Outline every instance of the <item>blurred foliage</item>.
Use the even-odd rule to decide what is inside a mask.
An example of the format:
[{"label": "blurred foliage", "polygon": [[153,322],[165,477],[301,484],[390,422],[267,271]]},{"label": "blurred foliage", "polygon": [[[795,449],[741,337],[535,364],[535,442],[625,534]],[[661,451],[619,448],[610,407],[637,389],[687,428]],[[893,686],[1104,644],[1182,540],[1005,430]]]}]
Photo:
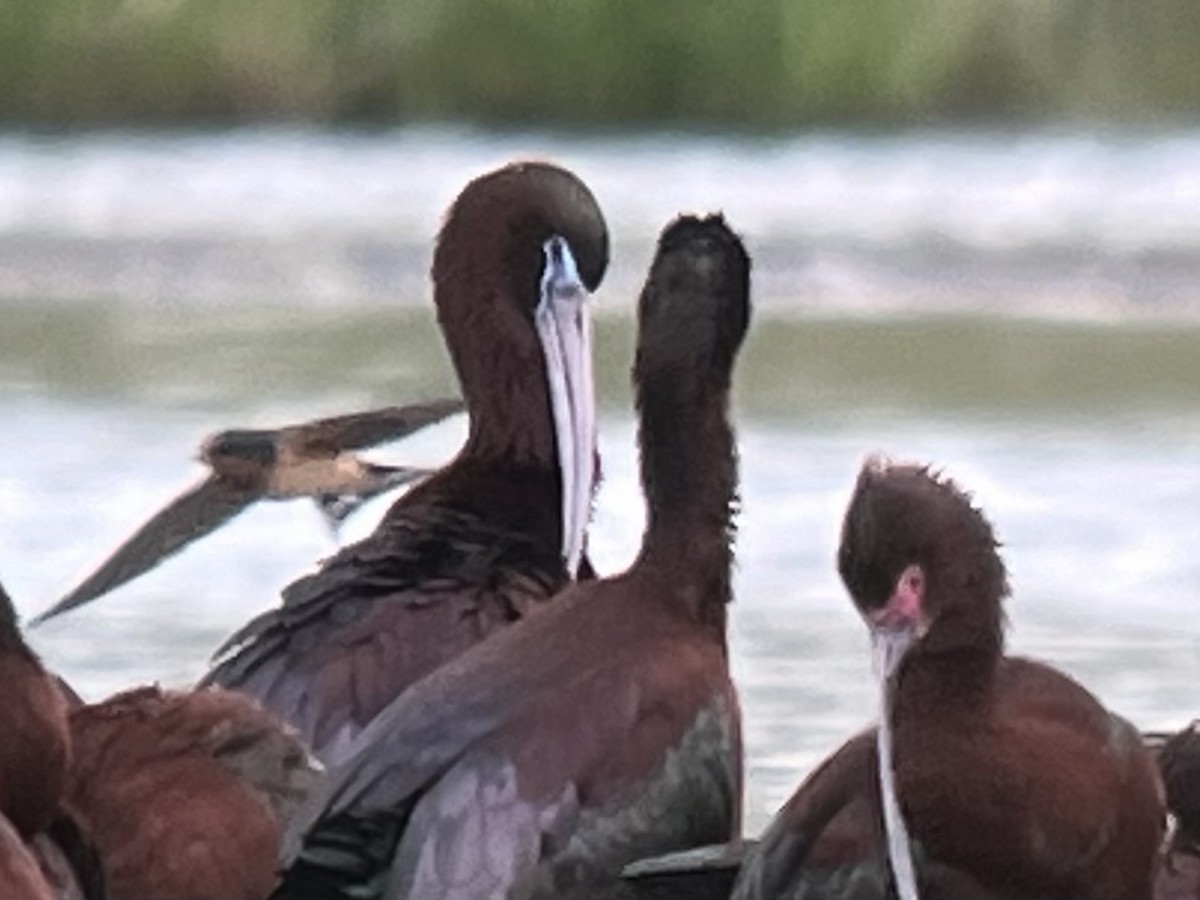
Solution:
[{"label": "blurred foliage", "polygon": [[1143,119],[1192,115],[1200,100],[1200,4],[1193,0],[683,0],[43,0],[9,5],[0,34],[0,119],[10,122],[56,124],[214,122],[274,119],[326,122],[393,122],[417,119],[464,119],[490,124],[738,126],[759,129],[827,122],[910,122],[979,117]]}]

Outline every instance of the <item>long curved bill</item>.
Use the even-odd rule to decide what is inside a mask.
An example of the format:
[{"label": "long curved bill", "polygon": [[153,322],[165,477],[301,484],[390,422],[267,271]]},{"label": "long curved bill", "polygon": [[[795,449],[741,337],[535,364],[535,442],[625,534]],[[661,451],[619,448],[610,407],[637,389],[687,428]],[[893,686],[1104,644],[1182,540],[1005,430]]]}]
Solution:
[{"label": "long curved bill", "polygon": [[919,900],[915,871],[906,824],[899,804],[895,778],[892,732],[891,683],[904,656],[916,638],[915,627],[890,625],[879,617],[871,622],[871,637],[874,666],[878,682],[880,701],[880,721],[877,733],[878,770],[889,859],[900,900]]},{"label": "long curved bill", "polygon": [[886,690],[887,684],[894,676],[902,660],[917,637],[915,629],[871,622],[870,633],[872,647],[873,665],[882,690]]},{"label": "long curved bill", "polygon": [[592,369],[590,317],[588,307],[589,294],[581,280],[570,248],[563,238],[554,235],[543,246],[545,258],[539,303],[535,313],[535,323],[544,352],[562,484],[563,522],[563,556],[570,576],[575,577],[583,554],[584,540],[590,512],[596,448],[595,409]]}]

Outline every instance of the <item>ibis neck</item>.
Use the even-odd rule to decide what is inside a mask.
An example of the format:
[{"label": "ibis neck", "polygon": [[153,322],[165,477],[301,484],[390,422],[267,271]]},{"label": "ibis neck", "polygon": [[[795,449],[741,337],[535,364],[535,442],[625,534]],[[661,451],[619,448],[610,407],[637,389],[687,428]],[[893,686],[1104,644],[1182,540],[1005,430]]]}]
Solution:
[{"label": "ibis neck", "polygon": [[641,559],[644,564],[670,569],[675,579],[694,588],[702,617],[718,611],[723,622],[724,608],[731,598],[730,577],[736,496],[737,463],[734,436],[727,420],[728,382],[706,388],[686,379],[657,378],[652,374],[639,379],[641,473],[648,504],[648,522]]}]

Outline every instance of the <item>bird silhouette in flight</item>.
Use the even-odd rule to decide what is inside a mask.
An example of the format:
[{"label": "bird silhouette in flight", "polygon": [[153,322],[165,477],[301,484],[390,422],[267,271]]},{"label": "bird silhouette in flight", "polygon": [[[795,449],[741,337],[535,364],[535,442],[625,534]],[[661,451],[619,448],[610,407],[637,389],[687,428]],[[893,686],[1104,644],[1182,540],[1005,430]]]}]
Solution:
[{"label": "bird silhouette in flight", "polygon": [[464,409],[460,399],[445,399],[426,403],[390,407],[321,419],[277,429],[241,429],[222,431],[205,439],[197,456],[212,472],[153,516],[66,596],[30,622],[36,625],[94,600],[156,567],[161,561],[224,524],[259,500],[313,499],[333,531],[366,500],[430,474],[426,469],[364,462],[354,451],[396,441]]}]

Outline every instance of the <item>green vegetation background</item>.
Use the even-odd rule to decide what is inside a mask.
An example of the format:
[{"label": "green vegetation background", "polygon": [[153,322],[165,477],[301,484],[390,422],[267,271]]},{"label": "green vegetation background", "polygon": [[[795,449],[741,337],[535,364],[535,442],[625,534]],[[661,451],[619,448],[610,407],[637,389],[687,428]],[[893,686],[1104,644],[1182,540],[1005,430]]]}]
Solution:
[{"label": "green vegetation background", "polygon": [[1141,120],[1190,118],[1200,105],[1200,3],[1195,0],[392,0],[9,0],[0,16],[0,122],[50,125],[214,123],[265,120],[381,123],[449,119],[493,124],[530,123],[576,126],[713,126],[770,129],[818,123],[897,123],[979,118],[1029,119],[1100,118]]}]

